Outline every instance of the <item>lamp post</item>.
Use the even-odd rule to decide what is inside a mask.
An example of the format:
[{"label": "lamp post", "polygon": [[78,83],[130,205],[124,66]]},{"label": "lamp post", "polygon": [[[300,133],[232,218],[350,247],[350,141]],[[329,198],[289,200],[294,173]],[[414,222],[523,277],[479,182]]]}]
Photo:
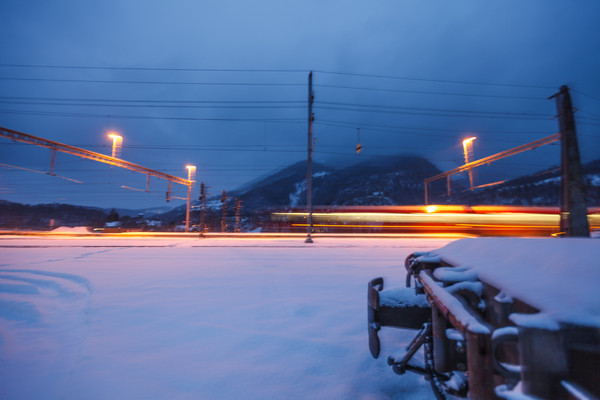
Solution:
[{"label": "lamp post", "polygon": [[188,171],[188,181],[189,181],[188,185],[186,205],[186,210],[185,231],[189,233],[190,217],[190,204],[191,192],[195,176],[196,169],[196,165],[189,165],[189,164],[185,166]]},{"label": "lamp post", "polygon": [[123,137],[115,133],[112,132],[108,134],[108,137],[111,138],[113,142],[112,147],[112,157],[115,158],[119,156],[120,156],[120,152],[122,147]]},{"label": "lamp post", "polygon": [[[462,141],[463,146],[463,150],[465,162],[466,165],[467,163],[468,165],[470,156],[473,154],[473,141],[478,138],[476,137],[471,137],[466,139]],[[473,172],[471,168],[469,168],[468,171],[470,187],[470,190],[473,190]]]}]

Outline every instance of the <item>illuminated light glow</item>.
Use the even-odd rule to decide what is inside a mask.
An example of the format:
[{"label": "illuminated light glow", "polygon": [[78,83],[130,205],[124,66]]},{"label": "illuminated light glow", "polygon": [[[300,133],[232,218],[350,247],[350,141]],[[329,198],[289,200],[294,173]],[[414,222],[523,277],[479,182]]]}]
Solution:
[{"label": "illuminated light glow", "polygon": [[465,148],[470,142],[471,142],[476,139],[478,138],[476,137],[471,137],[466,139],[462,141],[462,143]]},{"label": "illuminated light glow", "polygon": [[[338,224],[313,224],[313,226],[318,227],[328,227],[351,228],[383,228],[387,229],[394,228],[413,228],[417,229],[426,228],[428,229],[433,228],[440,228],[457,229],[457,226],[445,225],[360,225]],[[307,227],[309,224],[291,224],[292,227]]]},{"label": "illuminated light glow", "polygon": [[196,167],[197,166],[189,164],[184,167],[188,170],[188,181],[192,181],[195,177]]},{"label": "illuminated light glow", "polygon": [[[501,224],[503,225],[497,224],[456,224],[456,226],[473,227],[482,227],[503,228],[534,228],[547,227],[544,225],[511,225]],[[550,225],[550,227],[551,227],[555,225]],[[558,227],[557,224],[556,227]]]},{"label": "illuminated light glow", "polygon": [[[313,217],[316,222],[323,221],[341,221],[348,222],[360,220],[368,221],[372,223],[433,223],[456,224],[462,223],[479,224],[498,224],[502,225],[511,224],[522,224],[557,225],[559,220],[559,216],[555,214],[543,214],[537,213],[533,214],[519,213],[492,213],[480,214],[466,213],[464,214],[456,213],[351,213],[313,213]],[[305,218],[307,213],[274,213],[273,216],[287,218],[292,220],[296,217]]]},{"label": "illuminated light glow", "polygon": [[[426,212],[428,207],[422,206],[401,206],[393,208],[401,212],[342,212],[343,208],[338,208],[336,212],[321,212],[313,213],[314,227],[330,228],[342,230],[361,229],[379,229],[384,232],[388,232],[394,229],[403,229],[410,232],[431,231],[465,232],[471,230],[485,234],[493,232],[503,235],[507,233],[523,233],[527,234],[542,233],[549,235],[559,230],[559,222],[560,218],[559,209],[555,207],[493,206],[451,206],[437,205],[437,211],[433,213]],[[306,222],[307,212],[280,212],[272,214],[272,220],[287,224],[292,227],[303,228],[307,226]],[[597,230],[600,225],[600,209],[590,208],[588,216],[591,230]],[[358,210],[354,206],[351,210]]]},{"label": "illuminated light glow", "polygon": [[431,205],[426,207],[426,212],[428,213],[432,213],[436,211],[437,210],[437,206],[433,205]]},{"label": "illuminated light glow", "polygon": [[119,135],[115,133],[109,133],[108,136],[110,138],[114,140],[112,141],[118,140],[116,141],[121,140],[122,140],[122,136]]},{"label": "illuminated light glow", "polygon": [[123,138],[123,137],[114,132],[109,132],[108,137],[113,140],[112,148],[112,152],[111,156],[114,158],[120,156],[120,151],[122,146]]}]

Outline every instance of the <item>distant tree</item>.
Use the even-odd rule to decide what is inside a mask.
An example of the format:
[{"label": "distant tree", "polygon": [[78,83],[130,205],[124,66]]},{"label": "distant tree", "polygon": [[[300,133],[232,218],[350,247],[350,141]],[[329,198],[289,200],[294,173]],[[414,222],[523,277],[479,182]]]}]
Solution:
[{"label": "distant tree", "polygon": [[107,217],[107,222],[114,222],[119,221],[120,218],[119,215],[113,207],[109,213]]}]

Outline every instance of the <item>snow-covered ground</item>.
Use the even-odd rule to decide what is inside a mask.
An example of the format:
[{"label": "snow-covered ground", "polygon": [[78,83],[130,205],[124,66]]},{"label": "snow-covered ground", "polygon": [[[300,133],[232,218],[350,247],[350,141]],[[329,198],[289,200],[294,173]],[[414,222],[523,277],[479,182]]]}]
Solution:
[{"label": "snow-covered ground", "polygon": [[[431,253],[439,256],[456,267],[464,267],[467,274],[474,273],[483,281],[503,290],[503,295],[517,298],[540,310],[539,314],[527,317],[528,325],[535,323],[546,327],[564,323],[600,328],[600,297],[598,293],[598,282],[600,282],[600,241],[595,238],[568,238],[478,238],[456,241]],[[523,316],[518,316],[521,325],[527,323]]]},{"label": "snow-covered ground", "polygon": [[[427,383],[416,375],[396,376],[386,364],[385,357],[373,361],[368,350],[366,328],[366,286],[369,279],[383,275],[389,285],[403,286],[405,273],[403,262],[408,253],[441,248],[452,239],[318,239],[310,246],[297,239],[204,239],[18,238],[2,237],[0,247],[0,397],[12,399],[433,399]],[[413,337],[410,331],[382,330],[382,355],[399,349]]]}]

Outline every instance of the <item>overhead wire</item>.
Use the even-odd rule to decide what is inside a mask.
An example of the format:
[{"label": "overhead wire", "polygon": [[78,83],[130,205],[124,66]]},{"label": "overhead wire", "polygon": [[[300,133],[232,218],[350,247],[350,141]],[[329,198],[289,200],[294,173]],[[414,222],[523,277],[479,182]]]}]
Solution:
[{"label": "overhead wire", "polygon": [[[195,100],[169,99],[162,100],[91,98],[66,97],[0,96],[0,102],[24,105],[150,108],[160,108],[171,109],[183,108],[265,109],[304,108],[305,101],[282,100],[278,101],[244,100],[240,101],[224,100]],[[403,107],[378,104],[368,104],[318,101],[314,102],[317,110],[398,114],[421,116],[476,118],[518,119],[531,120],[552,118],[546,114],[471,110],[460,110],[431,107]],[[306,123],[306,119],[280,118],[203,118],[197,117],[126,115],[95,113],[82,113],[35,110],[0,110],[0,112],[28,115],[41,115],[73,117],[152,119],[207,121],[256,122],[281,122]],[[326,117],[322,119],[319,115],[314,124],[349,129],[354,129],[358,126],[368,131],[409,135],[418,135],[445,137],[455,133],[464,133],[464,129],[441,129],[425,127],[410,127],[388,124],[339,121]],[[478,93],[468,93],[464,90],[448,91],[404,90],[393,88],[384,88],[368,85],[342,85],[317,82],[313,87],[329,89],[361,90],[384,93],[402,93],[441,96],[463,96],[515,100],[546,100],[546,96],[510,95]],[[112,80],[88,79],[33,78],[16,78],[12,80],[35,81],[55,81],[60,82],[177,85],[274,86],[306,86],[306,83],[212,82],[196,82],[149,80]],[[293,72],[309,72],[304,70],[266,70],[126,67],[64,66],[13,64],[0,64],[0,67],[100,70],[171,71],[200,72],[260,72],[264,73]],[[373,78],[451,84],[490,86],[529,89],[553,89],[548,86],[460,81],[351,73],[314,70],[318,73],[361,78]],[[210,147],[185,150],[208,151],[293,152],[304,153],[305,149],[272,149],[231,148],[222,146]],[[485,133],[528,134],[547,134],[546,132],[524,131],[505,131],[485,129]],[[318,146],[314,152],[322,154],[350,156],[346,153],[320,152]],[[596,121],[596,118],[580,117],[582,124],[596,126],[586,121]],[[145,147],[155,149],[183,150],[183,147]],[[583,95],[599,100],[593,96],[582,93]],[[226,169],[215,169],[215,173]],[[13,78],[0,78],[0,80],[8,80]],[[591,113],[587,115],[598,116]]]},{"label": "overhead wire", "polygon": [[531,116],[552,117],[548,114],[532,113],[525,113],[521,112],[517,113],[513,112],[486,111],[480,110],[452,109],[424,107],[411,107],[399,106],[379,105],[355,103],[338,102],[320,101],[318,100],[313,103],[318,106],[320,104],[344,106],[349,106],[371,108],[391,109],[423,111],[432,111],[454,113],[470,113],[479,114],[502,115]]},{"label": "overhead wire", "polygon": [[63,65],[26,64],[19,64],[1,63],[0,67],[38,68],[57,69],[71,69],[104,70],[121,70],[144,71],[166,71],[197,72],[270,72],[287,73],[308,72],[308,70],[296,69],[229,69],[207,68],[190,68],[168,67],[146,67],[124,66],[85,66]]},{"label": "overhead wire", "polygon": [[150,84],[173,85],[192,85],[215,86],[307,86],[303,83],[274,83],[264,82],[260,83],[250,82],[196,82],[174,81],[144,81],[122,80],[77,79],[63,78],[31,78],[9,77],[0,77],[0,80],[21,81],[62,82],[89,83],[102,83],[125,84]]},{"label": "overhead wire", "polygon": [[512,87],[525,88],[546,89],[553,89],[555,88],[550,86],[517,84],[505,83],[500,83],[478,82],[472,81],[450,80],[423,78],[410,77],[386,75],[368,74],[341,72],[321,70],[316,70],[313,72],[317,72],[327,74],[348,76],[377,78],[388,79],[412,81],[442,83],[461,84],[474,85],[489,86]]},{"label": "overhead wire", "polygon": [[[446,132],[453,133],[464,133],[465,129],[435,128],[411,127],[368,123],[361,123],[340,121],[323,119],[317,119],[314,124],[330,125],[351,128],[355,128],[360,125],[361,129],[364,127],[385,128],[393,129],[396,133],[409,134],[406,132],[398,132],[401,131],[408,131],[406,130],[421,131]],[[544,134],[544,131],[508,131],[485,130],[485,132],[490,133],[521,134],[530,133],[533,134]],[[447,135],[430,135],[435,136],[447,137]]]},{"label": "overhead wire", "polygon": [[31,110],[12,110],[0,109],[0,113],[13,114],[55,116],[65,116],[91,118],[112,118],[152,120],[169,120],[192,121],[214,121],[237,122],[304,122],[304,119],[284,118],[213,118],[191,117],[175,117],[148,115],[127,115],[105,114],[79,113],[74,113]]},{"label": "overhead wire", "polygon": [[49,101],[70,101],[93,102],[105,102],[128,103],[146,103],[187,104],[282,104],[288,104],[292,103],[297,104],[306,104],[305,100],[301,101],[295,100],[159,100],[137,99],[118,99],[96,98],[60,97],[47,97],[25,96],[0,96],[0,99],[11,100],[26,100]]},{"label": "overhead wire", "polygon": [[571,88],[570,90],[574,92],[578,93],[584,96],[595,100],[600,101],[600,97],[595,96],[587,93],[580,90]]},{"label": "overhead wire", "polygon": [[503,119],[522,120],[547,120],[552,117],[547,116],[543,117],[527,116],[490,115],[473,114],[473,115],[464,114],[446,113],[419,112],[409,111],[373,109],[364,109],[357,107],[336,107],[322,106],[318,109],[325,109],[339,111],[345,111],[369,113],[374,113],[397,114],[417,116],[433,116],[442,117],[465,118]]},{"label": "overhead wire", "polygon": [[316,84],[312,86],[317,87],[339,89],[357,90],[382,92],[403,93],[433,95],[454,96],[480,97],[483,98],[494,98],[526,100],[547,101],[543,96],[539,97],[517,96],[499,95],[492,95],[457,92],[438,92],[418,90],[397,89],[374,88],[370,87],[348,86],[342,85]]},{"label": "overhead wire", "polygon": [[299,105],[272,105],[268,106],[262,105],[167,105],[145,104],[113,104],[107,103],[103,104],[95,103],[64,103],[33,101],[29,102],[23,101],[10,101],[0,100],[0,103],[4,103],[24,105],[40,105],[63,106],[73,106],[96,107],[116,107],[139,108],[157,108],[202,109],[291,109],[306,108]]}]

